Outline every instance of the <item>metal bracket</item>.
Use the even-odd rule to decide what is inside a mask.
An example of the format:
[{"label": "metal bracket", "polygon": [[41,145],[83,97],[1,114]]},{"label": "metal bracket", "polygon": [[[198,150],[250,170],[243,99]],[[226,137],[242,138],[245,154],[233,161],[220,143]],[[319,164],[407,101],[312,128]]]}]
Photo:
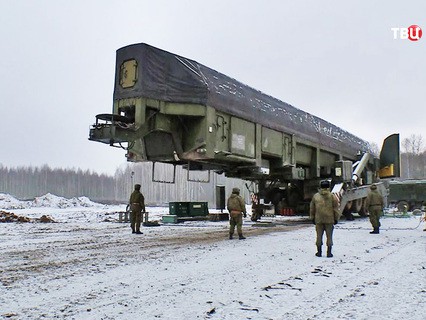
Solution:
[{"label": "metal bracket", "polygon": [[[176,166],[175,164],[171,164],[173,165],[173,175],[172,180],[164,180],[156,179],[155,175],[156,169],[155,171],[155,166],[157,162],[153,162],[152,171],[152,182],[156,182],[163,183],[173,184],[175,183],[176,171]],[[164,166],[164,163],[163,164]]]},{"label": "metal bracket", "polygon": [[210,182],[210,170],[207,170],[207,178],[206,180],[200,179],[195,179],[190,177],[190,170],[187,169],[187,181],[193,182],[208,183]]}]

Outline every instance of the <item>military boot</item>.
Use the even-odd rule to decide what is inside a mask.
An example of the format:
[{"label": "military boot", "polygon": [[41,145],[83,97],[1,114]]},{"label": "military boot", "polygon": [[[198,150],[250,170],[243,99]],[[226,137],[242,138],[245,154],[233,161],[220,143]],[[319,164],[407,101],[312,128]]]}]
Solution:
[{"label": "military boot", "polygon": [[239,240],[243,240],[246,239],[241,233],[239,236]]},{"label": "military boot", "polygon": [[333,257],[332,250],[332,246],[327,246],[327,257]]},{"label": "military boot", "polygon": [[322,247],[317,245],[317,253],[315,254],[317,257],[321,257],[322,255]]},{"label": "military boot", "polygon": [[377,227],[375,227],[373,231],[370,232],[370,234],[379,234],[379,228]]},{"label": "military boot", "polygon": [[232,240],[233,238],[233,234],[231,233],[229,233],[229,239]]}]

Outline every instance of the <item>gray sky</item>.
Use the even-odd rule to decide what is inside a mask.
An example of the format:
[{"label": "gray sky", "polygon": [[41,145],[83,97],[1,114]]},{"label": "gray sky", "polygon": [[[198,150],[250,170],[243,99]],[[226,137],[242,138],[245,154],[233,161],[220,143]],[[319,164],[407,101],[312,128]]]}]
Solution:
[{"label": "gray sky", "polygon": [[[0,164],[11,167],[24,165],[90,169],[102,173],[113,174],[118,166],[125,163],[125,151],[87,140],[89,129],[97,113],[111,113],[116,49],[130,44],[143,42],[194,60],[299,108],[322,118],[380,147],[384,138],[393,133],[400,133],[402,139],[414,134],[426,135],[426,1],[306,1],[222,0],[208,1],[122,0],[118,1],[63,0],[17,1],[0,1],[0,79],[1,115],[0,134],[2,141]],[[392,27],[408,27],[414,24],[422,26],[424,37],[416,42],[393,38]]]}]

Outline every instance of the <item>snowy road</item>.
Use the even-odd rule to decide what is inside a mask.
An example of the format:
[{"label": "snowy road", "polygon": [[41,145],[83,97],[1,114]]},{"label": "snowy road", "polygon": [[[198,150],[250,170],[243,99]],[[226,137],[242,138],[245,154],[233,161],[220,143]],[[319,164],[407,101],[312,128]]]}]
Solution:
[{"label": "snowy road", "polygon": [[277,227],[267,228],[255,227],[247,220],[244,227],[248,240],[227,240],[227,222],[201,222],[176,226],[144,228],[144,235],[130,235],[128,225],[108,222],[81,222],[0,224],[1,249],[0,266],[0,317],[13,319],[301,319],[422,319],[426,305],[426,233],[417,216],[403,219],[390,217],[383,218],[381,235],[370,235],[369,220],[343,221],[336,226],[333,258],[315,258],[314,229],[312,225],[288,226],[279,217]]}]

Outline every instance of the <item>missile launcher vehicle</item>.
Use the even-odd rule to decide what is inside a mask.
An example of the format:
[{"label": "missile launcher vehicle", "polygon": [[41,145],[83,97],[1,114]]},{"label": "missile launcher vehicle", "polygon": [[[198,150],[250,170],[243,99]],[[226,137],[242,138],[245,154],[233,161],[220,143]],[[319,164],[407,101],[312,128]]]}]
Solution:
[{"label": "missile launcher vehicle", "polygon": [[370,184],[377,183],[384,197],[387,193],[379,178],[399,176],[399,134],[393,134],[385,140],[380,156],[374,155],[368,142],[322,119],[264,93],[190,59],[141,43],[124,47],[117,50],[112,114],[97,114],[95,124],[90,128],[89,139],[125,149],[127,161],[136,162],[148,161],[183,166],[188,170],[206,171],[218,173],[252,182],[247,184],[253,194],[253,220],[257,220],[265,210],[265,205],[272,204],[276,213],[287,212],[307,213],[307,207],[321,180],[328,179],[332,182],[334,192],[340,201],[340,209],[343,214],[352,211],[364,214],[363,200],[366,196]]}]

